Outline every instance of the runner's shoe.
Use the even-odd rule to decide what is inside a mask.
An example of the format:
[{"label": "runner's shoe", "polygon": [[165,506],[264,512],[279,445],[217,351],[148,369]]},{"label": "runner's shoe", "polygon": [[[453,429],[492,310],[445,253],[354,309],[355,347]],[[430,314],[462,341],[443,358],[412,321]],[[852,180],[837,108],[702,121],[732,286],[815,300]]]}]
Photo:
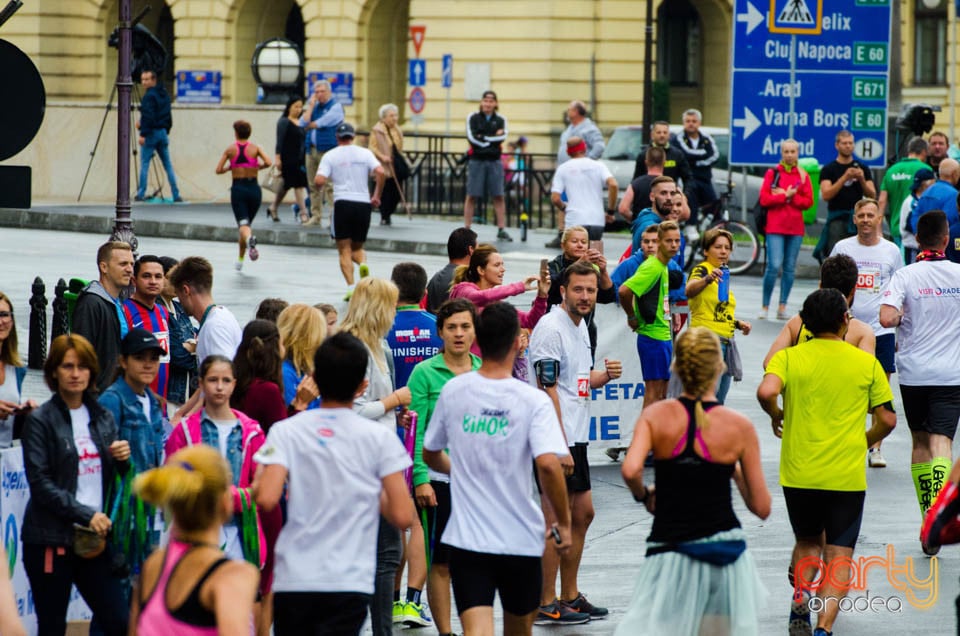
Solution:
[{"label": "runner's shoe", "polygon": [[395,624],[404,622],[404,615],[405,603],[402,601],[394,601],[393,603],[392,618],[392,622]]},{"label": "runner's shoe", "polygon": [[921,542],[924,547],[924,552],[933,555],[928,550],[938,549],[938,546],[960,542],[960,490],[956,484],[948,481],[943,487],[925,516],[921,531]]},{"label": "runner's shoe", "polygon": [[409,627],[428,627],[433,625],[433,621],[427,614],[423,605],[410,601],[403,604],[403,611],[402,622]]},{"label": "runner's shoe", "polygon": [[882,468],[887,466],[887,463],[881,452],[880,448],[869,449],[868,458],[868,465],[872,468]]},{"label": "runner's shoe", "polygon": [[605,454],[610,458],[610,460],[615,462],[619,461],[619,458],[621,450],[619,447],[613,447],[605,450]]},{"label": "runner's shoe", "polygon": [[369,266],[365,263],[361,263],[359,266],[359,278],[362,279],[368,277],[370,274],[370,270]]},{"label": "runner's shoe", "polygon": [[804,590],[792,601],[788,624],[788,632],[789,636],[812,636],[813,632],[809,604],[810,594]]},{"label": "runner's shoe", "polygon": [[235,269],[238,273],[242,270],[243,265],[243,261],[238,259],[235,263]]},{"label": "runner's shoe", "polygon": [[511,242],[513,241],[512,237],[508,234],[504,228],[498,229],[496,239],[502,241]]},{"label": "runner's shoe", "polygon": [[607,608],[599,607],[590,603],[581,592],[573,601],[561,601],[559,602],[576,612],[588,614],[591,620],[606,618],[609,612]]},{"label": "runner's shoe", "polygon": [[832,636],[834,632],[829,632],[824,628],[818,627],[813,631],[813,636]]},{"label": "runner's shoe", "polygon": [[248,242],[248,250],[251,261],[256,261],[259,257],[259,252],[257,248],[257,240],[255,236],[251,236]]},{"label": "runner's shoe", "polygon": [[554,602],[544,606],[540,606],[534,624],[539,625],[571,625],[587,623],[590,619],[590,615],[585,613],[576,612],[565,604],[555,599]]}]

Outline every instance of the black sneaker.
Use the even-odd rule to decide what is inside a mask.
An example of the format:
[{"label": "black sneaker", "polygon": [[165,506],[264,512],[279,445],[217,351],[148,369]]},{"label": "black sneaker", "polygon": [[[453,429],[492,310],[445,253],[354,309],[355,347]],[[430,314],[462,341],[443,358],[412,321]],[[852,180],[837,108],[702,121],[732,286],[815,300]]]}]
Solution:
[{"label": "black sneaker", "polygon": [[137,195],[134,197],[134,201],[137,202],[144,202],[145,200],[145,198],[143,196]]},{"label": "black sneaker", "polygon": [[561,236],[559,233],[555,238],[548,242],[544,244],[545,247],[558,249],[561,248]]},{"label": "black sneaker", "polygon": [[173,200],[174,203],[185,203],[185,200],[180,196],[176,196]]},{"label": "black sneaker", "polygon": [[590,619],[590,615],[585,613],[576,612],[564,603],[556,600],[552,603],[544,606],[540,606],[534,624],[539,625],[571,625],[587,623]]},{"label": "black sneaker", "polygon": [[582,593],[579,593],[576,599],[572,601],[560,601],[560,603],[566,606],[575,612],[587,614],[591,620],[596,619],[605,619],[609,612],[607,608],[599,607],[592,604],[588,601]]},{"label": "black sneaker", "polygon": [[496,238],[499,240],[509,242],[513,241],[512,237],[506,232],[504,228],[499,228]]},{"label": "black sneaker", "polygon": [[255,236],[251,236],[248,243],[248,251],[251,261],[256,261],[259,257],[259,252],[257,248],[257,240]]},{"label": "black sneaker", "polygon": [[788,623],[788,632],[789,636],[812,636],[813,630],[809,605],[810,594],[806,592],[800,592],[791,603],[791,608]]}]

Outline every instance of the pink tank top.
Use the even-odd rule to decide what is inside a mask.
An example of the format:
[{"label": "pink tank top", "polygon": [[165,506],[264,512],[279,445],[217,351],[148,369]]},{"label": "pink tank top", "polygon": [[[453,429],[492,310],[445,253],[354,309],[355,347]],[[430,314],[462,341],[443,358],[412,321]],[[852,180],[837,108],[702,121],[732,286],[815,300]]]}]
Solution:
[{"label": "pink tank top", "polygon": [[169,636],[173,634],[180,636],[217,636],[218,632],[214,613],[202,607],[199,601],[199,592],[207,578],[228,559],[224,558],[214,561],[195,585],[185,601],[174,613],[166,607],[166,590],[171,575],[182,559],[194,546],[187,543],[171,540],[165,554],[161,573],[154,588],[140,612],[137,629],[140,636]]}]

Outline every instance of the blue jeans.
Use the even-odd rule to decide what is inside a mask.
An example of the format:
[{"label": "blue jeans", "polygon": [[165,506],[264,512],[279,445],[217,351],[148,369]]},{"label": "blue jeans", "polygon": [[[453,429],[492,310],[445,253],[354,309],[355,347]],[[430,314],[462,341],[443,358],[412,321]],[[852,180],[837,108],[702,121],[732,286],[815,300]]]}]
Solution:
[{"label": "blue jeans", "polygon": [[767,234],[766,238],[767,260],[766,268],[763,280],[762,299],[762,307],[769,307],[774,286],[782,268],[782,273],[780,287],[780,304],[785,306],[794,282],[796,262],[802,242],[802,235]]},{"label": "blue jeans", "polygon": [[148,175],[150,163],[155,152],[159,155],[168,178],[174,199],[180,198],[180,194],[169,153],[169,142],[167,131],[163,129],[158,129],[145,136],[145,140],[141,150],[141,163],[138,189],[136,194],[140,198],[144,198],[148,181]]},{"label": "blue jeans", "polygon": [[[719,378],[715,394],[719,403],[723,405],[729,390],[733,379],[729,372],[730,371],[725,371]],[[727,345],[721,342],[722,359],[726,359],[727,349]]]},{"label": "blue jeans", "polygon": [[402,549],[400,532],[387,521],[384,517],[380,516],[378,536],[374,595],[371,599],[370,610],[373,636],[390,636],[393,632],[393,596],[394,578],[397,570],[400,566]]}]

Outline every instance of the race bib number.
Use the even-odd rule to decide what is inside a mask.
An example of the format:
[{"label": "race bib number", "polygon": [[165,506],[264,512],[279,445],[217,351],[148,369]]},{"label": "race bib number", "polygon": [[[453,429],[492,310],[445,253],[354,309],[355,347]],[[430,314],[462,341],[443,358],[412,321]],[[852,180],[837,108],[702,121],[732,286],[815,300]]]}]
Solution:
[{"label": "race bib number", "polygon": [[163,353],[160,358],[160,363],[169,363],[171,359],[170,352],[170,336],[168,331],[161,331],[154,334],[163,349]]},{"label": "race bib number", "polygon": [[881,281],[881,275],[879,270],[873,269],[861,269],[858,274],[856,288],[860,292],[875,294],[880,293]]},{"label": "race bib number", "polygon": [[589,401],[590,393],[590,377],[589,373],[578,374],[577,386],[578,402],[584,404]]}]

